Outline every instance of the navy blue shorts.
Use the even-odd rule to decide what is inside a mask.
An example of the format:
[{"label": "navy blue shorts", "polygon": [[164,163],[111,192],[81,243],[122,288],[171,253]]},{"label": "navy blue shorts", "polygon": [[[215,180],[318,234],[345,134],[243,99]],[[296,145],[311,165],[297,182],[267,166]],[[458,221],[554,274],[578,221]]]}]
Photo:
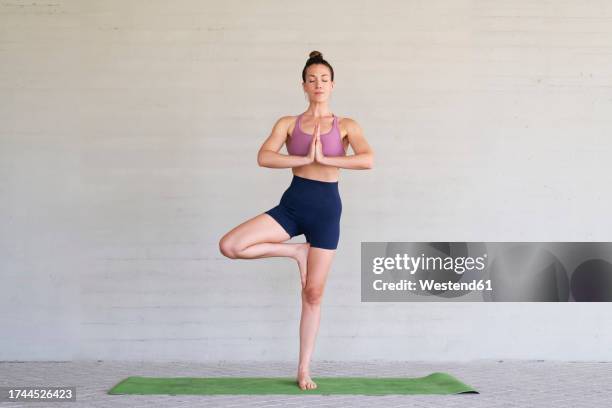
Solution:
[{"label": "navy blue shorts", "polygon": [[280,224],[291,237],[304,234],[307,242],[313,247],[328,249],[336,249],[339,241],[340,221],[342,210],[342,204],[338,188],[338,182],[326,182],[299,177],[294,175],[290,185],[283,194],[279,204],[266,212]]}]

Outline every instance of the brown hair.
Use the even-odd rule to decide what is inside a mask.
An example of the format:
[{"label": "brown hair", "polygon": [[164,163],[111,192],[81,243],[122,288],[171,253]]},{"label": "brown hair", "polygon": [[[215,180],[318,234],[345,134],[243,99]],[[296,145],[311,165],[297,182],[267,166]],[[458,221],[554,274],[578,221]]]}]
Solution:
[{"label": "brown hair", "polygon": [[304,67],[302,72],[302,76],[303,82],[305,82],[306,70],[310,65],[317,64],[321,64],[325,65],[330,69],[331,73],[331,80],[334,81],[334,71],[331,65],[327,61],[323,59],[322,53],[318,51],[314,51],[310,52],[309,57]]}]

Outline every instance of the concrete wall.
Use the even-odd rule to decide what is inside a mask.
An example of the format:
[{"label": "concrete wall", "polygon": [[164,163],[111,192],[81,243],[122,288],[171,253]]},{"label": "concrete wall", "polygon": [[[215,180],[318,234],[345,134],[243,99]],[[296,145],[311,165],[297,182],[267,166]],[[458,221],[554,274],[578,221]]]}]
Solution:
[{"label": "concrete wall", "polygon": [[0,360],[144,359],[149,360],[297,360],[300,305],[298,270],[290,259],[228,260],[218,252],[218,240],[228,229],[276,205],[290,180],[290,171],[256,167],[256,152],[278,117],[306,110],[299,77],[309,51],[320,50],[335,68],[337,85],[331,103],[332,112],[358,120],[378,157],[372,171],[341,171],[340,188],[343,201],[342,236],[323,302],[322,320],[314,360],[450,360],[502,358],[612,360],[609,303],[360,303],[360,241],[609,241],[612,221],[608,213],[611,201],[612,5],[609,1],[419,1],[335,2],[65,1],[39,2],[12,0],[0,4]]}]

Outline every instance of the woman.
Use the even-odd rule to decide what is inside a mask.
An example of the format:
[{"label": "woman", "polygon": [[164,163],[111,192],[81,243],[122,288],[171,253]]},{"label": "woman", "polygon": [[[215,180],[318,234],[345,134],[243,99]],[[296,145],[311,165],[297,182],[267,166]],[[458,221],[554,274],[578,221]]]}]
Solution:
[{"label": "woman", "polygon": [[[327,276],[337,248],[342,205],[338,189],[339,168],[354,169],[371,169],[373,165],[373,153],[356,121],[349,118],[339,118],[329,111],[328,101],[335,84],[333,69],[319,51],[312,51],[302,71],[302,87],[309,100],[309,108],[298,116],[283,116],[276,122],[269,137],[265,141],[258,152],[258,165],[271,168],[292,168],[293,178],[277,206],[235,227],[223,236],[219,243],[221,254],[233,259],[248,259],[270,257],[289,257],[295,259],[299,268],[302,288],[302,309],[300,325],[300,352],[297,379],[297,383],[302,390],[317,388],[310,376],[310,360],[319,326],[321,301]],[[303,233],[307,242],[288,244],[283,242]],[[345,157],[349,143],[355,155]],[[288,155],[277,153],[285,143]]]}]

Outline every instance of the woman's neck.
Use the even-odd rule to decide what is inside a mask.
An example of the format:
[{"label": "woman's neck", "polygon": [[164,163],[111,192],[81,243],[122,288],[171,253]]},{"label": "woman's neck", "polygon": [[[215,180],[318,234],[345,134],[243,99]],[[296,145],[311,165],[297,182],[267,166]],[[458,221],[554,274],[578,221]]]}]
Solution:
[{"label": "woman's neck", "polygon": [[310,105],[306,111],[305,114],[316,118],[333,116],[332,115],[332,113],[331,113],[327,104],[310,104]]}]

